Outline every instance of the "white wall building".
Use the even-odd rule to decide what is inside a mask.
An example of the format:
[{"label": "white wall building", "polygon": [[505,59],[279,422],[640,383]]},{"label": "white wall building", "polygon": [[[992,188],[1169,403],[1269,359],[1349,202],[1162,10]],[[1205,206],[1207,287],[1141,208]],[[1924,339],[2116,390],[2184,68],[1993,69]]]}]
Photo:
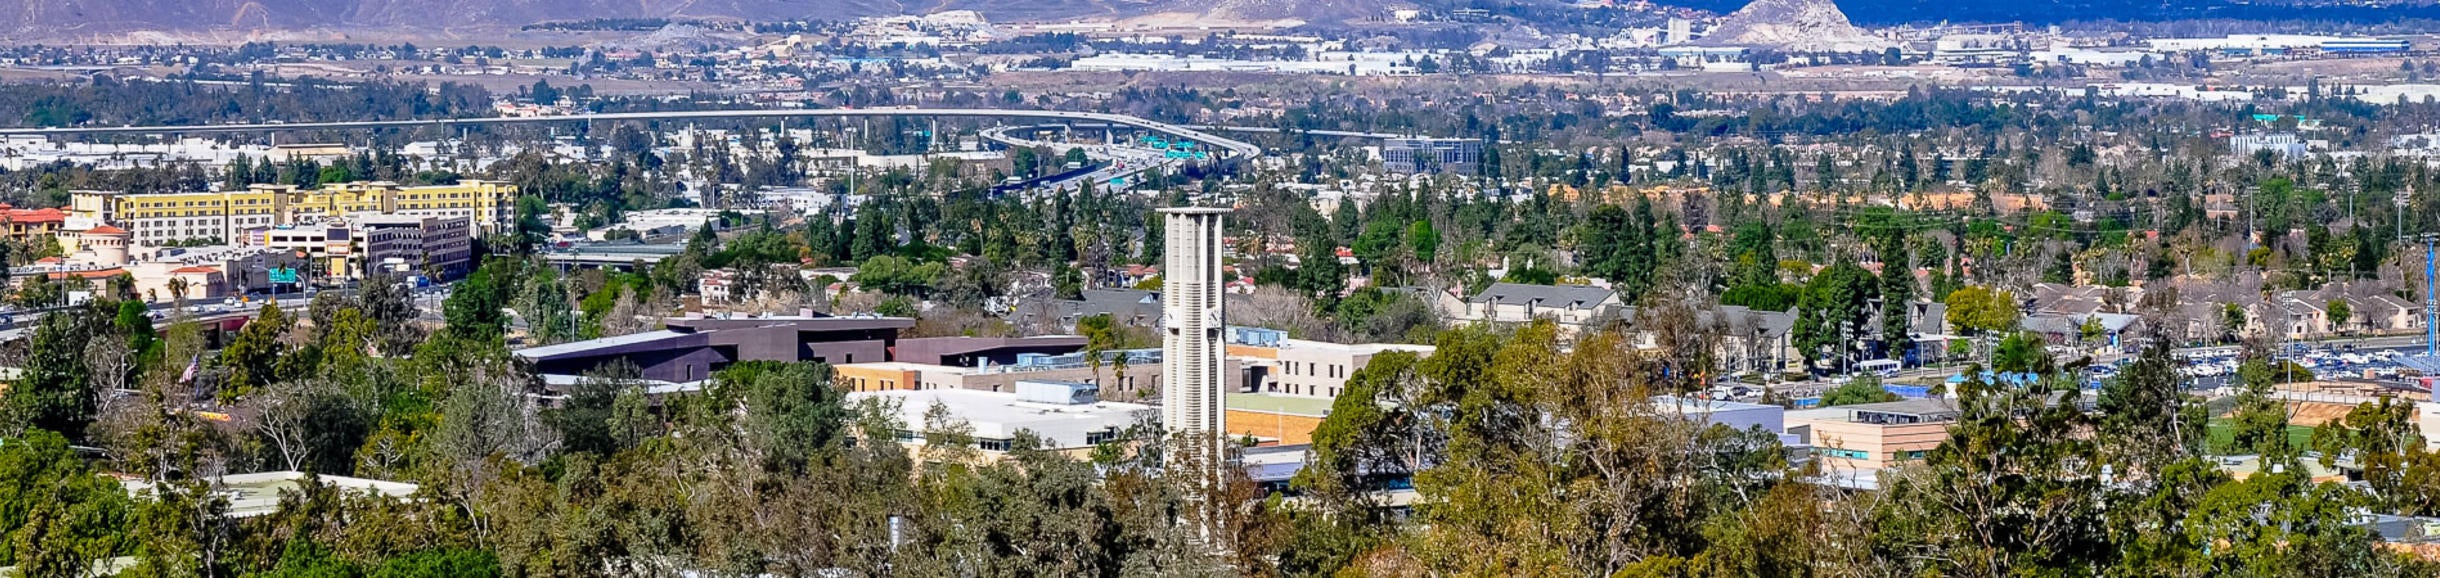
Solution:
[{"label": "white wall building", "polygon": [[[962,389],[896,390],[850,393],[847,398],[851,403],[863,399],[890,400],[887,406],[895,408],[895,418],[911,431],[920,431],[935,404],[946,409],[951,420],[968,426],[977,450],[994,454],[1009,450],[1011,442],[1021,431],[1029,432],[1042,441],[1044,450],[1080,452],[1115,438],[1153,409],[1146,405],[1099,400],[1093,386],[1073,383],[1021,381],[1017,392],[1007,393]],[[921,443],[921,436],[906,436],[904,442]]]}]

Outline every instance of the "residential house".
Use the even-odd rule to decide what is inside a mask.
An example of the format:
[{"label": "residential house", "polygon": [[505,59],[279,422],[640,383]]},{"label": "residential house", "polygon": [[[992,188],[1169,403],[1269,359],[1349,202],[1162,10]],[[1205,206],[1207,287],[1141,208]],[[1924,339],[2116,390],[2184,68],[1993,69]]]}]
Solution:
[{"label": "residential house", "polygon": [[733,270],[722,268],[700,271],[697,280],[697,291],[703,302],[708,304],[729,302],[733,294],[732,289],[736,283],[736,274]]},{"label": "residential house", "polygon": [[2129,313],[2128,308],[2140,298],[2142,290],[2138,288],[2038,283],[2033,286],[2026,309],[2035,314],[2050,314],[2067,317],[2081,317],[2097,313]]},{"label": "residential house", "polygon": [[2357,283],[2334,283],[2313,291],[2288,291],[2281,296],[2309,305],[2319,305],[2326,315],[2332,302],[2345,302],[2349,315],[2345,320],[2326,319],[2328,333],[2337,335],[2371,333],[2406,333],[2422,331],[2422,305],[2397,297],[2375,282]]},{"label": "residential house", "polygon": [[2141,321],[2140,316],[2112,313],[2090,313],[2075,315],[2043,313],[2024,318],[2019,324],[2022,330],[2040,335],[2050,344],[2090,346],[2103,353],[2122,352],[2125,345],[2122,339],[2129,331],[2138,327]]},{"label": "residential house", "polygon": [[1158,327],[1163,312],[1159,292],[1131,289],[1089,289],[1082,292],[1078,300],[1059,300],[1054,303],[1060,326],[1072,328],[1079,319],[1098,315],[1109,315],[1117,325],[1128,327]]},{"label": "residential house", "polygon": [[[1701,331],[1716,332],[1719,338],[1715,347],[1716,369],[1725,374],[1733,375],[1751,372],[1769,375],[1795,370],[1803,357],[1792,341],[1792,330],[1796,317],[1793,311],[1778,312],[1752,309],[1744,306],[1725,305],[1697,313]],[[1620,307],[1618,316],[1634,333],[1635,344],[1640,348],[1657,347],[1654,329],[1638,325],[1638,307]]]},{"label": "residential house", "polygon": [[1522,323],[1541,318],[1551,319],[1566,330],[1577,331],[1594,328],[1619,319],[1625,308],[1621,298],[1610,289],[1586,285],[1533,285],[1503,282],[1494,284],[1473,296],[1459,299],[1453,294],[1444,295],[1435,301],[1444,319],[1459,322]]},{"label": "residential house", "polygon": [[56,208],[20,209],[0,202],[0,236],[15,242],[24,243],[36,241],[47,241],[62,233],[68,214]]},{"label": "residential house", "polygon": [[2351,328],[2360,331],[2390,333],[2423,331],[2426,318],[2422,304],[2414,303],[2386,293],[2378,293],[2349,299],[2352,307]]}]

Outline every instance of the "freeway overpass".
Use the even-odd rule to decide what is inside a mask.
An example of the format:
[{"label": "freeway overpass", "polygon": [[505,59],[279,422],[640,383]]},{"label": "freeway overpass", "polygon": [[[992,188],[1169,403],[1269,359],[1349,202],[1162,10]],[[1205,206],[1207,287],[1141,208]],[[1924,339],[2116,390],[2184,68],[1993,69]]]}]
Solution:
[{"label": "freeway overpass", "polygon": [[1329,130],[1285,130],[1273,127],[1206,125],[1189,125],[1185,128],[1208,131],[1238,132],[1274,134],[1303,134],[1317,136],[1381,140],[1404,139],[1428,139],[1441,138],[1409,134],[1372,132]]},{"label": "freeway overpass", "polygon": [[656,264],[683,251],[685,246],[680,244],[589,244],[563,249],[548,250],[542,253],[547,263],[564,269],[575,268],[605,268],[628,269],[637,263]]},{"label": "freeway overpass", "polygon": [[1016,109],[934,108],[905,108],[901,109],[764,109],[638,112],[521,117],[486,117],[371,121],[94,127],[14,128],[0,129],[0,136],[60,136],[102,134],[182,134],[228,132],[264,132],[470,126],[570,122],[778,118],[921,117],[1017,118],[1096,122],[1129,126],[1205,143],[1244,159],[1261,155],[1260,146],[1207,133],[1202,130],[1125,115],[1086,112]]}]

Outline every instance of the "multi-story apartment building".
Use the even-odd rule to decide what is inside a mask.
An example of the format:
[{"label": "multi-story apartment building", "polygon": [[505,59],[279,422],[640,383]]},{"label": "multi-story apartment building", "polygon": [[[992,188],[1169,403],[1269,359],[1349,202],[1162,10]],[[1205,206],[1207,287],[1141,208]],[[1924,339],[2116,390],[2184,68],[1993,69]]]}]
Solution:
[{"label": "multi-story apartment building", "polygon": [[249,230],[296,224],[316,218],[337,219],[357,212],[422,217],[455,217],[469,220],[478,235],[489,235],[513,227],[517,188],[502,182],[466,180],[453,185],[407,187],[388,182],[334,183],[315,190],[285,185],[253,185],[242,191],[197,192],[135,195],[104,191],[73,191],[70,216],[82,222],[115,224],[132,232],[137,243],[158,245],[193,239],[214,239],[228,243]]},{"label": "multi-story apartment building", "polygon": [[472,251],[472,234],[469,218],[458,217],[366,214],[352,217],[355,240],[362,246],[355,275],[381,271],[407,275],[423,274],[452,279],[470,271]]},{"label": "multi-story apartment building", "polygon": [[312,277],[342,276],[352,269],[348,264],[355,252],[352,241],[353,233],[344,223],[323,223],[317,222],[298,225],[284,225],[246,232],[242,244],[269,248],[302,256],[308,264],[306,268]]},{"label": "multi-story apartment building", "polygon": [[355,278],[376,272],[453,278],[470,272],[472,265],[472,229],[467,219],[461,218],[370,213],[332,220],[312,219],[302,223],[246,230],[236,244],[270,249],[303,257],[313,278]]}]

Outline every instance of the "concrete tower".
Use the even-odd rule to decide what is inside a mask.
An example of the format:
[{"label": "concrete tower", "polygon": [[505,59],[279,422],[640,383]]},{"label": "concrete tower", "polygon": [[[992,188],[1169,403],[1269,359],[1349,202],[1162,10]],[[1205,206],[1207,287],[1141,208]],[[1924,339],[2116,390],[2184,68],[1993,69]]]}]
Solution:
[{"label": "concrete tower", "polygon": [[1195,462],[1217,466],[1224,457],[1224,329],[1222,295],[1225,283],[1221,270],[1223,220],[1229,208],[1163,208],[1166,253],[1163,276],[1163,349],[1162,416],[1165,427],[1193,450]]}]

